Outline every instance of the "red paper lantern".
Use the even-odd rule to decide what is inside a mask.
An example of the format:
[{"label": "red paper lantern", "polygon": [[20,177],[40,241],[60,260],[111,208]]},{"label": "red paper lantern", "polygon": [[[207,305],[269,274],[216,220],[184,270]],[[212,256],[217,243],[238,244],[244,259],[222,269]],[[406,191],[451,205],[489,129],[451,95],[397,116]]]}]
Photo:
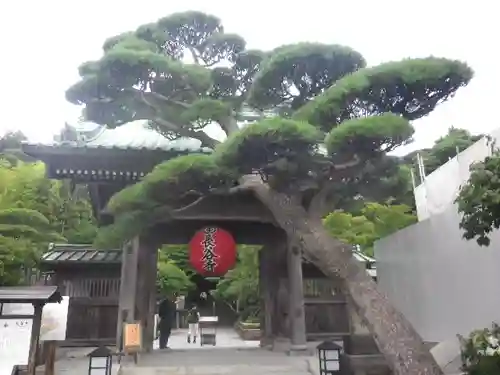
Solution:
[{"label": "red paper lantern", "polygon": [[222,276],[233,267],[236,261],[236,243],[230,233],[222,229],[215,227],[206,227],[196,233],[189,244],[190,254],[190,260],[191,264],[196,271],[202,275],[207,276]]}]

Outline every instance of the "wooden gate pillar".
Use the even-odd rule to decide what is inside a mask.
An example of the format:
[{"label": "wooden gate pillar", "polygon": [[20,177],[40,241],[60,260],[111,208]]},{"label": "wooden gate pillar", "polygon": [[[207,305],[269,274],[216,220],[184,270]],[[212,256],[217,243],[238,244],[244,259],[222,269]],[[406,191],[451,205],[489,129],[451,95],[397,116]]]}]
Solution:
[{"label": "wooden gate pillar", "polygon": [[287,252],[287,256],[289,291],[290,298],[289,301],[289,314],[291,347],[289,348],[293,351],[307,350],[306,322],[305,321],[304,295],[303,286],[302,257],[302,252],[299,246],[289,242]]},{"label": "wooden gate pillar", "polygon": [[135,288],[137,313],[136,320],[141,321],[142,331],[142,338],[143,348],[146,352],[150,352],[153,348],[154,332],[154,316],[156,308],[157,289],[156,288],[157,265],[158,255],[158,246],[150,238],[141,236],[139,243],[140,249],[138,259],[138,269],[136,289]]},{"label": "wooden gate pillar", "polygon": [[261,312],[260,313],[261,318],[260,323],[261,330],[260,345],[262,347],[272,347],[274,337],[273,330],[273,319],[274,305],[276,297],[275,285],[277,280],[273,275],[274,265],[272,255],[273,248],[269,245],[264,245],[259,251],[259,284]]},{"label": "wooden gate pillar", "polygon": [[135,290],[137,283],[137,268],[139,251],[138,240],[137,238],[123,245],[122,256],[119,301],[118,311],[116,345],[117,349],[121,351],[123,348],[123,322],[131,322],[135,320],[136,295]]},{"label": "wooden gate pillar", "polygon": [[120,286],[120,295],[118,312],[117,335],[117,348],[122,349],[122,327],[124,322],[140,321],[142,328],[142,332],[143,348],[149,352],[152,348],[154,336],[154,318],[156,303],[156,288],[157,246],[146,238],[142,237],[136,237],[124,246],[122,257],[122,264]]}]

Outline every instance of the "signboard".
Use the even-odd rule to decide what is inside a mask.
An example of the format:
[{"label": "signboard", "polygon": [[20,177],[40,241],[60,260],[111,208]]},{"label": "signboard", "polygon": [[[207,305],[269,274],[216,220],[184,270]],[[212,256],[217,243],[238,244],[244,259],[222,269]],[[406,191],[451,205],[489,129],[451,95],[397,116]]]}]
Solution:
[{"label": "signboard", "polygon": [[32,304],[30,303],[5,303],[3,304],[2,305],[2,315],[8,316],[9,315],[28,315],[32,316],[34,313],[34,309]]},{"label": "signboard", "polygon": [[27,365],[28,363],[32,321],[31,319],[0,319],[0,375],[10,375],[14,365]]},{"label": "signboard", "polygon": [[[33,304],[5,303],[2,306],[2,318],[0,318],[0,375],[11,375],[13,366],[18,365],[28,365],[28,360],[31,335],[32,318],[20,319],[14,316],[26,315],[31,317],[34,313]],[[69,304],[69,297],[63,297],[62,303],[46,304],[43,309],[41,327],[40,340],[54,340],[56,341],[65,340],[66,334],[67,317]]]},{"label": "signboard", "polygon": [[123,336],[124,343],[123,348],[126,353],[132,353],[141,351],[142,347],[142,331],[141,326],[139,322],[132,323],[124,323]]},{"label": "signboard", "polygon": [[[61,303],[51,303],[47,304],[43,307],[40,337],[40,341],[64,341],[66,338],[66,333],[69,304],[69,297],[63,295]],[[33,315],[34,313],[33,304],[5,303],[2,307],[2,315],[8,316],[11,315]]]},{"label": "signboard", "polygon": [[61,303],[52,303],[46,304],[43,308],[40,335],[40,341],[64,341],[66,338],[67,321],[69,304],[69,297],[63,296]]}]

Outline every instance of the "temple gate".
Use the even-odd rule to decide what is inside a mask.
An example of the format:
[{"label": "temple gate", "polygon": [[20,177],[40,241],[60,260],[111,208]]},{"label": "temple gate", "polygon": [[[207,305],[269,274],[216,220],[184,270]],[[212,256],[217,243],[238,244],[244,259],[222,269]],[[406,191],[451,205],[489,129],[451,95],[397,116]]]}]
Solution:
[{"label": "temple gate", "polygon": [[[350,334],[352,327],[350,316],[340,280],[336,283],[326,280],[318,270],[304,259],[298,247],[288,243],[285,234],[277,225],[267,208],[249,193],[240,192],[229,195],[217,195],[209,196],[149,230],[125,245],[121,255],[121,273],[116,334],[117,343],[120,343],[122,321],[139,320],[143,326],[143,340],[146,350],[152,349],[154,320],[153,315],[156,302],[156,273],[158,248],[164,244],[187,244],[196,231],[207,225],[220,227],[230,232],[238,244],[251,244],[264,246],[260,252],[260,276],[262,312],[261,328],[262,332],[262,345],[272,345],[277,338],[289,338],[292,349],[305,350],[307,339],[337,338]],[[56,143],[48,145],[40,144],[23,144],[23,151],[28,155],[45,162],[48,177],[55,179],[70,179],[73,184],[87,184],[95,216],[101,224],[109,223],[112,218],[104,209],[111,196],[125,187],[138,181],[161,162],[180,155],[196,152],[212,152],[198,147],[198,141],[187,139],[169,141],[141,123],[133,122],[112,130],[93,124],[80,124],[79,128],[67,126]]]}]

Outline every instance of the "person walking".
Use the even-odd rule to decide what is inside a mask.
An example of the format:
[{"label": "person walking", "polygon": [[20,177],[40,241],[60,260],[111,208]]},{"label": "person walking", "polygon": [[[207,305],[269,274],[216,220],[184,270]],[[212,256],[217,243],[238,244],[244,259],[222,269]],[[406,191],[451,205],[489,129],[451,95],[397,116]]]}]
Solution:
[{"label": "person walking", "polygon": [[164,349],[168,347],[168,341],[171,334],[173,322],[175,314],[176,309],[175,304],[172,299],[167,297],[160,302],[158,314],[160,320],[159,325],[160,336],[159,339],[160,349]]},{"label": "person walking", "polygon": [[191,336],[193,339],[193,343],[196,343],[199,327],[200,314],[197,309],[197,305],[194,305],[188,312],[187,319],[188,327],[188,331],[187,342],[191,344]]}]

